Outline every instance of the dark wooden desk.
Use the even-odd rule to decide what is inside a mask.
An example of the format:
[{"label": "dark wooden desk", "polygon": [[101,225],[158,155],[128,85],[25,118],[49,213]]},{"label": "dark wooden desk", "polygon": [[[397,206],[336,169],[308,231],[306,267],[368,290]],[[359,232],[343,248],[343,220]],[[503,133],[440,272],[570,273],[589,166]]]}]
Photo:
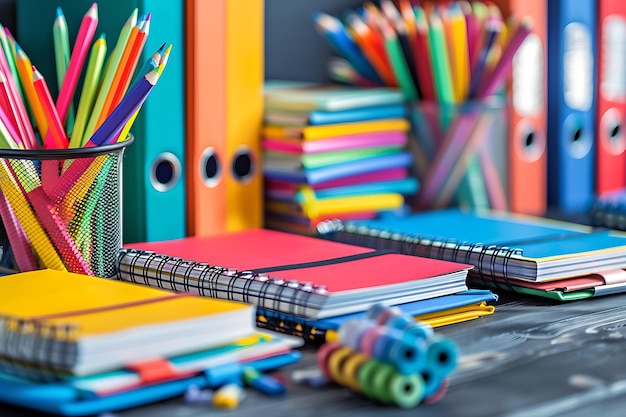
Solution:
[{"label": "dark wooden desk", "polygon": [[[215,410],[209,405],[186,405],[181,397],[159,403],[116,413],[120,417],[281,416],[413,416],[478,417],[501,416],[519,417],[586,416],[625,416],[626,409],[626,295],[617,295],[565,304],[539,299],[519,298],[501,299],[493,316],[436,330],[457,342],[462,352],[461,362],[451,378],[449,391],[439,403],[406,410],[378,405],[345,388],[334,386],[317,389],[292,384],[288,396],[278,399],[268,398],[249,390],[246,398],[236,411]],[[305,346],[302,361],[283,370],[287,375],[293,370],[315,367],[315,349]],[[0,417],[38,417],[44,415],[0,405]]]}]

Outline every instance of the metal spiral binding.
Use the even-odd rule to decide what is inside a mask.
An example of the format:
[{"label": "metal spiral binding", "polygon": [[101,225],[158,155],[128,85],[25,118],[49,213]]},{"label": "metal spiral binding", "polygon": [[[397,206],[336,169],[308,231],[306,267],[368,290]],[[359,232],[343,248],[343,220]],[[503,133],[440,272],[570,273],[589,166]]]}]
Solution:
[{"label": "metal spiral binding", "polygon": [[379,229],[373,229],[365,226],[345,223],[337,219],[322,221],[318,226],[318,230],[324,232],[323,237],[334,241],[358,245],[374,249],[388,248],[403,254],[425,257],[474,265],[474,269],[470,271],[471,276],[479,280],[483,287],[495,286],[495,288],[504,288],[510,291],[514,291],[508,276],[510,258],[522,255],[522,250],[505,246],[487,245],[449,238],[442,238],[438,236],[401,233],[393,230]]},{"label": "metal spiral binding", "polygon": [[58,380],[62,373],[66,373],[78,363],[78,350],[76,345],[77,327],[71,324],[52,324],[38,319],[25,319],[3,315],[2,320],[4,322],[0,347],[0,369],[10,374],[36,380],[45,381]]},{"label": "metal spiral binding", "polygon": [[305,320],[297,317],[286,317],[281,313],[270,310],[258,309],[256,319],[257,327],[274,331],[284,334],[300,337],[312,344],[323,344],[326,340],[326,330],[318,328],[310,324]]},{"label": "metal spiral binding", "polygon": [[304,315],[311,307],[311,300],[312,295],[328,293],[325,286],[315,285],[309,282],[286,281],[279,277],[270,277],[266,274],[252,271],[238,271],[232,268],[227,268],[206,263],[184,260],[180,258],[157,254],[152,251],[124,248],[119,251],[117,277],[119,279],[177,291],[194,292],[200,295],[249,303],[262,307],[284,311],[294,315]]}]

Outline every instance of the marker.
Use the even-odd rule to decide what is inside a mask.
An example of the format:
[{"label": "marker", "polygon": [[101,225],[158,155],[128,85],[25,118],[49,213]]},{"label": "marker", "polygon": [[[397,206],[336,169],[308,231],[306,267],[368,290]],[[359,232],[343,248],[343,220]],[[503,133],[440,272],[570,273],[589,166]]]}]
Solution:
[{"label": "marker", "polygon": [[260,392],[267,395],[274,396],[282,395],[287,391],[283,383],[277,379],[263,373],[252,367],[247,366],[243,368],[243,379],[246,385],[254,388]]}]

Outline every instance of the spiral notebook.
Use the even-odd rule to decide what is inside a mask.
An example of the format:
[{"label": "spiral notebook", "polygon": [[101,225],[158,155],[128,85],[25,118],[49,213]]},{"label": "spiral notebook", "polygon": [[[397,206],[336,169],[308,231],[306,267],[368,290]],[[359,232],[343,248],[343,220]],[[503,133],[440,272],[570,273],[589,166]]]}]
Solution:
[{"label": "spiral notebook", "polygon": [[[434,298],[395,305],[405,314],[410,315],[417,320],[426,323],[432,327],[438,327],[466,321],[493,314],[495,310],[494,306],[487,303],[497,301],[498,296],[489,290],[472,289],[457,293]],[[263,308],[257,308],[257,327],[280,333],[301,337],[306,341],[318,344],[336,340],[336,332],[342,324],[351,319],[361,319],[366,317],[366,312],[358,312],[316,320],[309,320]]]},{"label": "spiral notebook", "polygon": [[3,324],[0,328],[0,357],[4,360],[52,370],[59,375],[90,375],[120,368],[130,363],[148,358],[165,357],[192,352],[227,343],[255,334],[254,311],[250,306],[230,301],[209,299],[188,294],[177,294],[162,290],[118,281],[53,270],[39,270],[0,277],[0,314]]},{"label": "spiral notebook", "polygon": [[118,258],[118,277],[123,280],[178,291],[188,291],[211,297],[245,302],[273,310],[314,319],[367,310],[370,305],[381,302],[402,303],[456,293],[467,289],[465,280],[471,265],[403,255],[389,251],[380,251],[321,239],[265,229],[254,229],[205,237],[195,237],[159,242],[134,243],[120,250]]},{"label": "spiral notebook", "polygon": [[331,240],[350,243],[377,249],[388,248],[404,253],[471,264],[476,267],[471,273],[471,277],[494,282],[498,279],[537,282],[552,281],[601,272],[626,268],[626,234],[608,231],[596,231],[586,226],[543,218],[491,211],[471,212],[458,209],[416,213],[405,217],[387,216],[372,220],[330,221],[321,223],[318,228],[323,236]]}]

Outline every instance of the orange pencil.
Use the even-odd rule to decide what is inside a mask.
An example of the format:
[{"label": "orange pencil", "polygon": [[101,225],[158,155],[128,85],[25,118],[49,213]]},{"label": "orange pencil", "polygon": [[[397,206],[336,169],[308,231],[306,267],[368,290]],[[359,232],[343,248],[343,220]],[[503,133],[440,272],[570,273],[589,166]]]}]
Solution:
[{"label": "orange pencil", "polygon": [[30,60],[28,57],[20,47],[16,47],[16,58],[15,62],[22,87],[38,128],[41,139],[46,136],[48,128],[48,122],[42,108],[42,105],[38,98],[33,86],[32,73],[32,65]]},{"label": "orange pencil", "polygon": [[117,87],[120,83],[123,71],[129,58],[135,39],[140,31],[144,21],[144,18],[140,18],[135,26],[131,29],[129,37],[126,43],[116,71],[100,113],[99,117],[94,129],[96,129],[102,124],[104,120],[110,113],[115,106],[116,105],[112,105],[113,99],[115,95]]},{"label": "orange pencil", "polygon": [[41,103],[43,111],[47,119],[49,132],[44,143],[44,149],[62,149],[67,148],[69,143],[59,116],[49,91],[46,81],[38,70],[33,65],[32,69],[33,73],[32,77],[33,81],[33,85],[39,101]]},{"label": "orange pencil", "polygon": [[394,75],[386,53],[385,52],[382,38],[378,32],[372,31],[368,25],[355,13],[351,13],[346,16],[346,22],[351,30],[354,39],[357,44],[365,56],[370,62],[380,77],[387,86],[397,86],[397,82]]},{"label": "orange pencil", "polygon": [[[113,98],[111,106],[113,108],[119,103],[129,87],[132,76],[136,68],[141,53],[145,44],[150,28],[151,16],[149,12],[147,16],[135,38],[128,58],[123,69],[119,84],[116,88],[115,94]],[[143,76],[144,74],[139,75]]]}]

